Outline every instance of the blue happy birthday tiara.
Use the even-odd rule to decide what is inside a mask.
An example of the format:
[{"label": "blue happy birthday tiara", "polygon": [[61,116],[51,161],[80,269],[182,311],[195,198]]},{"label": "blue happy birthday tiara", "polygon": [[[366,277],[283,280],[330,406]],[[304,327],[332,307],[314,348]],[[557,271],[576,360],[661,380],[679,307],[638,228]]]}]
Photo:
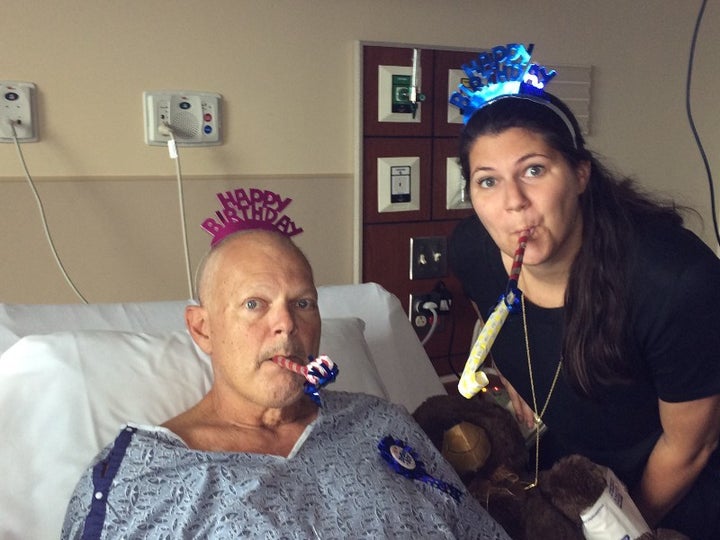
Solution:
[{"label": "blue happy birthday tiara", "polygon": [[489,50],[480,52],[477,57],[467,64],[461,66],[467,77],[458,87],[458,91],[452,93],[448,102],[460,109],[465,125],[476,111],[499,99],[511,97],[530,100],[550,108],[566,125],[576,145],[576,131],[573,124],[565,113],[548,99],[544,90],[546,86],[558,73],[554,70],[530,62],[534,44],[530,44],[527,49],[523,44],[508,44],[494,47]]}]

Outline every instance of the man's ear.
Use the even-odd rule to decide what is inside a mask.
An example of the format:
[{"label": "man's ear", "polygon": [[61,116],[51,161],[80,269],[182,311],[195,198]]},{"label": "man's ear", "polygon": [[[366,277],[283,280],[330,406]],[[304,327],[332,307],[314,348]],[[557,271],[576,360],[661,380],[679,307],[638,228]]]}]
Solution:
[{"label": "man's ear", "polygon": [[203,306],[195,305],[190,305],[185,307],[185,319],[187,328],[192,338],[202,351],[209,355],[212,353],[212,348],[210,336],[210,325],[207,311]]}]

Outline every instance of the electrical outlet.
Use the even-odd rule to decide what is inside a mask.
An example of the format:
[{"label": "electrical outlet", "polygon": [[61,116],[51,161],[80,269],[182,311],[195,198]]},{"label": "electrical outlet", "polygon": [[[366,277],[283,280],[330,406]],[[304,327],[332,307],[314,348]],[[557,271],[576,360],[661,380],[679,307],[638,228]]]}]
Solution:
[{"label": "electrical outlet", "polygon": [[433,316],[431,311],[421,307],[424,303],[431,300],[431,294],[410,294],[409,301],[409,319],[414,328],[419,329],[429,329],[433,320]]},{"label": "electrical outlet", "polygon": [[35,92],[36,88],[35,83],[11,81],[0,81],[0,142],[14,142],[13,129],[10,122],[14,125],[16,138],[21,142],[33,142],[38,140],[38,134],[35,100]]},{"label": "electrical outlet", "polygon": [[419,329],[428,329],[432,324],[434,315],[432,311],[423,307],[427,302],[431,302],[436,305],[435,312],[438,318],[436,331],[442,331],[444,328],[445,316],[450,313],[452,306],[452,295],[445,285],[443,281],[438,281],[434,289],[428,293],[420,294],[410,294],[409,301],[409,319],[414,328]]}]

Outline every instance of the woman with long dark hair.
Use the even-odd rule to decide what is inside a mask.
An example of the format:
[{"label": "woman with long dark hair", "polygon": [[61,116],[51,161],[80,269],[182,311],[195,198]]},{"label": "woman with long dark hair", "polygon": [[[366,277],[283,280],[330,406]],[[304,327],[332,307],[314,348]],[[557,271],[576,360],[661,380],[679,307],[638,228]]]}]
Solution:
[{"label": "woman with long dark hair", "polygon": [[677,529],[695,539],[720,538],[720,263],[716,255],[695,235],[683,227],[680,209],[642,193],[629,178],[615,178],[587,148],[575,117],[564,103],[544,91],[531,95],[513,94],[489,100],[468,116],[460,138],[459,160],[476,216],[459,224],[450,242],[451,266],[483,318],[493,309],[506,286],[520,238],[527,238],[517,287],[521,292],[518,310],[508,316],[491,349],[492,358],[503,378],[519,419],[530,427],[540,420],[549,428],[538,444],[540,466],[545,468],[564,455],[579,453],[611,469],[626,485],[649,525]]}]

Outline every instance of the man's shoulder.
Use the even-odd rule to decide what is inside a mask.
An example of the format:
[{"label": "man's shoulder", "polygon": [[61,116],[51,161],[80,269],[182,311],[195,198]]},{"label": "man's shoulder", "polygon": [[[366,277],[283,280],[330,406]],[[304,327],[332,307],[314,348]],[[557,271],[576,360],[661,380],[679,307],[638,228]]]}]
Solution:
[{"label": "man's shoulder", "polygon": [[387,400],[377,396],[361,392],[352,392],[340,390],[328,390],[321,395],[324,402],[325,400],[334,412],[346,409],[355,409],[374,408],[392,410],[397,409],[399,406],[390,402]]},{"label": "man's shoulder", "polygon": [[382,420],[387,422],[398,421],[406,419],[410,416],[405,407],[391,402],[385,399],[370,394],[342,391],[327,391],[323,396],[323,414],[339,419],[349,419],[355,424],[364,419],[371,423]]}]

